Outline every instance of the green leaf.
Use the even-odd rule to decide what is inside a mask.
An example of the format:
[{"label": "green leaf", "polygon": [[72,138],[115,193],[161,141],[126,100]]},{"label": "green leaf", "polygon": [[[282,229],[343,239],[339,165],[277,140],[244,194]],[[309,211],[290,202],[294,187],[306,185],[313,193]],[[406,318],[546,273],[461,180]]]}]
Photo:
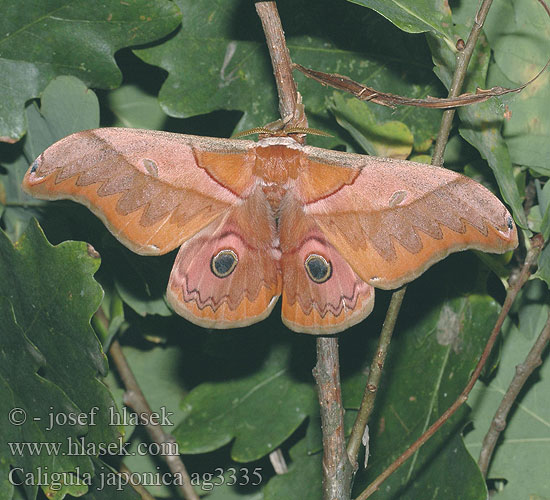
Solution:
[{"label": "green leaf", "polygon": [[[68,448],[67,436],[86,434],[85,443],[108,443],[120,438],[119,427],[110,425],[109,411],[115,405],[109,392],[99,379],[107,370],[106,359],[89,323],[102,298],[102,290],[92,277],[99,265],[99,260],[89,255],[85,243],[69,242],[53,247],[46,240],[36,223],[30,225],[15,247],[4,234],[0,234],[0,295],[3,299],[4,320],[0,321],[2,348],[5,358],[2,364],[7,371],[2,373],[4,390],[10,390],[2,399],[4,405],[24,408],[29,417],[29,424],[12,430],[20,435],[10,437],[15,441],[38,442],[49,441],[62,443],[62,451]],[[41,463],[53,461],[55,467],[71,470],[80,465],[83,472],[91,468],[90,456],[65,456],[60,452],[50,455],[40,453],[24,463],[25,470],[35,467]],[[46,422],[44,416],[50,411],[65,414],[89,414],[97,407],[93,425],[66,425],[53,432],[45,432]],[[35,363],[21,361],[21,355],[26,351],[35,358]],[[14,456],[6,456],[4,447],[3,460],[12,461]],[[35,416],[40,418],[39,425],[30,419]],[[60,401],[57,394],[62,394],[66,401]],[[33,376],[40,367],[40,377]],[[65,439],[58,439],[60,431]]]},{"label": "green leaf", "polygon": [[[510,86],[515,87],[528,82],[543,68],[548,58],[547,44],[550,33],[548,16],[543,7],[537,2],[502,2],[493,6],[484,27],[486,35],[494,50],[494,57],[498,68],[510,82]],[[548,139],[550,135],[550,117],[547,111],[550,100],[550,73],[546,72],[519,93],[505,99],[511,115],[504,123],[503,134],[509,149],[511,158],[514,163],[528,166],[542,175],[550,175],[548,160],[550,156],[550,145]]]},{"label": "green leaf", "polygon": [[541,219],[540,231],[542,234],[544,241],[548,241],[550,238],[550,182],[546,182],[544,187],[542,189],[540,182],[537,178],[535,181],[535,185],[537,192],[537,197],[539,201],[539,207]]},{"label": "green leaf", "polygon": [[161,106],[170,116],[187,117],[205,113],[218,109],[241,109],[253,114],[254,126],[276,119],[276,93],[270,67],[266,63],[260,42],[254,41],[235,41],[232,36],[232,22],[239,15],[242,25],[254,25],[253,4],[247,11],[239,13],[240,5],[234,1],[225,2],[224,9],[219,9],[217,5],[204,0],[176,0],[183,14],[182,27],[174,37],[159,46],[133,51],[148,64],[157,65],[168,71],[169,75],[159,94]]},{"label": "green leaf", "polygon": [[528,228],[526,217],[522,205],[522,199],[515,180],[510,157],[506,144],[495,127],[485,128],[484,123],[500,122],[499,112],[495,104],[487,101],[476,106],[459,111],[462,122],[460,130],[462,137],[479,150],[483,158],[486,159],[494,174],[500,189],[502,196],[511,208],[514,218],[518,224],[524,228]]},{"label": "green leaf", "polygon": [[550,245],[546,244],[545,248],[544,248],[539,257],[538,266],[537,272],[536,272],[535,276],[539,278],[545,282],[550,289]]},{"label": "green leaf", "polygon": [[109,93],[107,97],[108,106],[115,116],[115,120],[112,126],[158,130],[162,130],[167,117],[160,107],[157,97],[146,92],[136,85],[122,85],[121,87]]},{"label": "green leaf", "polygon": [[257,459],[276,449],[300,424],[312,411],[315,398],[311,385],[294,381],[289,370],[289,359],[290,353],[288,347],[278,346],[273,348],[260,369],[248,376],[225,382],[203,383],[193,390],[183,401],[185,416],[180,425],[175,429],[174,434],[182,453],[202,453],[216,449],[235,439],[231,449],[231,455],[234,460],[245,462]]},{"label": "green leaf", "polygon": [[54,142],[75,132],[97,127],[99,123],[99,104],[95,93],[78,79],[71,76],[59,76],[48,84],[41,97],[40,118],[34,118],[36,128],[39,129],[36,134],[25,141],[24,152],[29,159],[34,159]]},{"label": "green leaf", "polygon": [[[81,412],[57,385],[39,375],[38,371],[46,366],[46,360],[38,350],[28,339],[16,320],[13,308],[4,292],[0,298],[0,331],[2,338],[0,373],[0,412],[9,419],[4,422],[1,442],[0,462],[4,477],[2,490],[9,494],[4,498],[11,498],[14,484],[23,484],[24,472],[38,474],[39,467],[52,473],[73,472],[77,466],[84,472],[93,470],[88,457],[65,457],[61,450],[50,454],[45,452],[32,455],[23,448],[23,451],[11,448],[23,443],[40,443],[44,442],[65,443],[70,439],[77,443],[78,437],[86,434],[86,427],[74,426],[67,429],[57,426],[50,429],[50,413],[75,414]],[[36,498],[37,486],[26,486],[25,490],[31,498]],[[16,472],[9,473],[10,465]],[[67,451],[66,445],[62,450]]]},{"label": "green leaf", "polygon": [[[99,127],[99,105],[95,93],[88,89],[78,78],[62,76],[54,79],[43,93],[40,111],[35,104],[30,104],[26,110],[29,126],[28,133],[23,143],[23,153],[12,164],[6,163],[7,174],[0,175],[0,182],[4,184],[6,209],[3,217],[9,234],[13,240],[20,236],[22,229],[33,216],[46,217],[39,211],[39,207],[52,206],[51,202],[35,199],[23,192],[20,186],[28,167],[36,157],[57,140],[77,131]],[[108,263],[113,269],[116,287],[124,301],[140,314],[150,314],[171,315],[172,313],[165,303],[164,294],[170,267],[166,270],[166,259],[143,259],[117,246],[116,264]],[[174,257],[168,257],[171,266]],[[24,210],[23,207],[34,207],[30,210]],[[64,221],[71,212],[67,211]],[[51,212],[45,214],[51,216]]]},{"label": "green leaf", "polygon": [[45,206],[48,202],[33,198],[22,191],[21,182],[31,163],[49,146],[65,136],[78,131],[97,127],[99,123],[99,107],[96,95],[77,78],[61,76],[53,80],[44,91],[42,98],[40,112],[34,103],[29,104],[24,112],[29,125],[28,133],[23,143],[22,153],[12,161],[2,162],[6,169],[6,174],[0,174],[0,184],[3,188],[5,195],[3,202],[6,206],[2,216],[8,233],[14,242],[19,238],[32,217],[40,215],[39,207]]},{"label": "green leaf", "polygon": [[546,182],[542,189],[540,185],[540,181],[536,178],[535,183],[537,191],[537,195],[539,202],[538,208],[541,216],[540,225],[540,231],[546,244],[539,257],[538,262],[538,268],[535,276],[545,281],[550,289],[550,245],[548,245],[548,241],[550,238],[550,182]]},{"label": "green leaf", "polygon": [[[406,326],[396,334],[385,369],[386,376],[377,399],[377,405],[370,429],[371,457],[367,471],[358,471],[354,493],[358,493],[416,439],[451,405],[463,389],[482,350],[499,310],[498,304],[487,296],[475,295],[447,300],[429,308],[424,303],[426,296],[415,297],[413,288],[398,323]],[[476,464],[465,448],[460,435],[466,411],[463,407],[420,450],[389,478],[373,497],[379,499],[456,498],[477,500],[486,496],[485,484]]]},{"label": "green leaf", "polygon": [[[208,496],[208,500],[263,500],[264,498],[262,491],[249,492],[243,492],[242,485],[249,485],[253,483],[259,486],[263,479],[262,472],[262,468],[245,467],[241,470],[246,470],[247,478],[237,476],[239,472],[239,467],[233,467],[231,471],[226,471],[223,477],[223,484],[221,478],[212,473],[210,479],[203,480],[200,487],[201,492],[212,491]],[[237,474],[231,474],[236,470]],[[253,490],[259,488],[249,488]],[[194,483],[192,476],[191,482]],[[257,475],[253,475],[255,471]]]},{"label": "green leaf", "polygon": [[[109,296],[109,311],[108,316],[109,322],[106,335],[100,337],[104,350],[107,351],[110,347],[112,342],[118,333],[123,331],[125,326],[124,307],[124,303],[118,294],[114,293]],[[94,329],[99,336],[98,330],[94,324]],[[106,303],[105,297],[102,306],[105,307]]]},{"label": "green leaf", "polygon": [[[14,495],[14,488],[13,481],[10,481],[10,464],[4,457],[4,452],[2,451],[0,458],[0,500],[11,500],[16,498]],[[3,440],[0,443],[4,451],[6,445]],[[0,390],[0,394],[3,394],[3,386]],[[0,409],[4,409],[2,403],[0,403]]]},{"label": "green leaf", "polygon": [[408,127],[402,122],[395,120],[379,123],[367,104],[354,98],[344,98],[341,94],[335,93],[333,111],[339,124],[346,129],[365,151],[371,155],[403,159],[407,159],[413,150],[414,138]]},{"label": "green leaf", "polygon": [[182,17],[174,3],[164,0],[153,2],[145,0],[106,0],[100,3],[91,3],[85,0],[68,1],[64,0],[22,0],[18,2],[2,0],[0,6],[2,17],[0,24],[0,84],[3,89],[3,98],[0,104],[0,135],[15,141],[25,133],[26,125],[23,113],[25,102],[40,95],[51,79],[61,75],[70,75],[78,77],[89,86],[104,88],[115,88],[121,83],[121,74],[114,61],[114,53],[124,47],[152,42],[169,33],[177,27]]},{"label": "green leaf", "polygon": [[392,0],[388,1],[374,0],[348,0],[361,5],[373,9],[404,31],[411,33],[415,33],[430,32],[442,39],[452,47],[454,46],[452,35],[450,27],[452,23],[448,4],[440,0]]},{"label": "green leaf", "polygon": [[[125,479],[120,477],[117,471],[96,458],[94,461],[95,470],[95,474],[93,478],[87,494],[83,496],[83,500],[111,500],[115,498],[118,500],[138,500],[142,498],[133,488],[126,483]],[[144,475],[144,483],[148,483]]]},{"label": "green leaf", "polygon": [[[520,498],[534,498],[538,495],[545,496],[550,490],[550,478],[545,465],[550,455],[550,401],[546,396],[550,390],[550,364],[543,357],[543,364],[531,377],[528,382],[529,389],[522,392],[511,411],[505,429],[500,438],[489,468],[488,477],[506,481],[503,490],[494,496],[495,500],[516,500]],[[479,456],[482,441],[498,406],[514,375],[517,365],[522,363],[547,319],[550,308],[547,304],[549,298],[547,291],[535,302],[528,290],[537,288],[532,281],[525,294],[521,309],[519,329],[510,323],[504,330],[504,341],[502,347],[500,363],[495,375],[488,384],[478,381],[469,397],[469,403],[473,409],[471,416],[474,421],[474,429],[466,435],[465,440],[469,450],[475,457]]]},{"label": "green leaf", "polygon": [[[319,500],[323,495],[322,483],[319,479],[322,475],[322,453],[319,452],[310,454],[308,448],[308,439],[304,438],[291,448],[290,452],[290,456],[292,460],[286,474],[276,476],[269,481],[263,491],[264,495],[264,500],[282,500],[295,498],[298,491],[300,500]],[[315,419],[314,424],[308,424],[308,433],[313,425],[319,425],[319,421]]]},{"label": "green leaf", "polygon": [[166,257],[153,259],[136,255],[125,249],[121,249],[108,265],[113,268],[116,290],[122,299],[126,303],[140,315],[157,314],[163,316],[169,316],[173,314],[165,302],[164,297],[169,275],[174,262],[174,255],[170,254]]},{"label": "green leaf", "polygon": [[[173,38],[158,46],[134,51],[144,62],[162,67],[169,75],[159,94],[161,106],[169,116],[187,117],[210,112],[217,109],[242,110],[244,114],[237,128],[241,130],[263,125],[278,118],[276,89],[259,21],[252,3],[244,4],[236,0],[226,0],[223,10],[208,0],[176,0],[184,16],[182,29]],[[431,65],[422,40],[402,42],[405,35],[368,9],[346,4],[336,10],[332,2],[325,0],[316,3],[315,8],[298,15],[293,4],[280,4],[279,9],[293,60],[321,71],[338,72],[386,91],[413,96],[438,95],[437,79],[428,76]],[[299,89],[303,97],[310,126],[338,131],[331,122],[328,106],[332,92],[300,74],[295,74]],[[407,124],[419,142],[432,138],[437,129],[438,115],[426,110],[393,110],[376,105],[373,109],[379,123],[397,118]],[[311,138],[311,142],[327,147],[343,143],[341,139]],[[325,34],[334,31],[334,26],[346,26],[346,33],[354,33],[353,37],[338,35],[332,40]]]}]

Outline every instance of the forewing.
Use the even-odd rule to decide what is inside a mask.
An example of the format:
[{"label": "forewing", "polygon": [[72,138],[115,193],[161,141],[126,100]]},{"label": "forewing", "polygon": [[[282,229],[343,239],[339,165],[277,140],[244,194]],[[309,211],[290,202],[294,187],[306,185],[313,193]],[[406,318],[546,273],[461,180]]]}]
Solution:
[{"label": "forewing", "polygon": [[352,183],[345,184],[328,196],[314,200],[309,199],[306,192],[300,192],[300,182],[297,183],[299,197],[305,201],[304,212],[316,222],[326,237],[363,280],[376,287],[388,289],[396,288],[420,275],[430,266],[453,252],[470,248],[496,253],[502,253],[517,247],[517,231],[512,218],[502,203],[487,189],[471,179],[449,170],[418,163],[323,150],[306,146],[304,150],[310,160],[358,172]]},{"label": "forewing", "polygon": [[253,188],[254,180],[248,154],[252,142],[209,138],[136,129],[106,128],[79,132],[57,142],[40,155],[28,171],[23,182],[23,188],[33,196],[48,199],[70,199],[85,205],[99,217],[116,237],[131,250],[144,255],[158,255],[170,251],[208,225],[231,207],[242,202]]},{"label": "forewing", "polygon": [[179,251],[171,273],[167,291],[168,301],[176,312],[190,321],[201,326],[211,328],[231,328],[245,326],[260,321],[269,315],[281,292],[281,281],[278,259],[280,254],[275,233],[275,222],[262,191],[258,189],[244,204],[234,208],[183,244]]}]

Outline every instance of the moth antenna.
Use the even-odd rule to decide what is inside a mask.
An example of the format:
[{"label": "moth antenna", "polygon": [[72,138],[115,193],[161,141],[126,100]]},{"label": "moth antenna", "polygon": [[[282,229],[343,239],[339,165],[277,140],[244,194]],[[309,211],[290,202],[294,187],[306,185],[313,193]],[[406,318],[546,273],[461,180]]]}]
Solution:
[{"label": "moth antenna", "polygon": [[300,134],[305,134],[321,136],[328,137],[333,137],[332,135],[324,131],[317,129],[305,127],[292,127],[278,131],[271,130],[266,127],[257,127],[251,129],[240,132],[234,135],[233,138],[238,138],[250,135],[257,134],[263,134],[277,136],[281,135]]},{"label": "moth antenna", "polygon": [[273,134],[273,131],[270,130],[265,127],[257,127],[248,130],[242,131],[232,136],[234,138],[238,138],[250,135],[257,134]]},{"label": "moth antenna", "polygon": [[287,134],[306,134],[327,137],[333,137],[333,135],[321,130],[312,128],[304,127],[291,127],[283,131]]}]

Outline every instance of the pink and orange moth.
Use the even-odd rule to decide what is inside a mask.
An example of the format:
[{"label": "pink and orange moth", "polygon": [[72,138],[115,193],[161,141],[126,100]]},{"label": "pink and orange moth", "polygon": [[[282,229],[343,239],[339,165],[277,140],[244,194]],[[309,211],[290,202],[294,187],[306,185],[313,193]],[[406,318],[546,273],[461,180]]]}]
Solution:
[{"label": "pink and orange moth", "polygon": [[291,135],[264,137],[258,141],[211,138],[135,129],[105,128],[75,133],[54,144],[38,157],[25,176],[22,187],[33,196],[52,200],[66,198],[88,206],[105,224],[112,234],[132,251],[142,255],[162,255],[180,246],[168,283],[167,299],[176,312],[192,322],[208,328],[231,328],[249,325],[267,317],[282,294],[282,320],[293,331],[320,334],[337,333],[361,321],[372,311],[375,287],[392,290],[412,280],[450,253],[470,248],[499,254],[517,247],[517,231],[509,212],[493,194],[475,181],[446,169],[405,161],[333,151],[299,144]]}]

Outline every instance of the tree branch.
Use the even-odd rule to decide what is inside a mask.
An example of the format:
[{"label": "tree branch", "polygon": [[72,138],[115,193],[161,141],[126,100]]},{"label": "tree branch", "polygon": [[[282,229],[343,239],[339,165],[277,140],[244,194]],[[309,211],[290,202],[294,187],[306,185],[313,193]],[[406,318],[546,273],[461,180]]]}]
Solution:
[{"label": "tree branch", "polygon": [[128,468],[123,462],[119,467],[120,474],[124,476],[128,482],[133,488],[140,496],[142,500],[156,500],[146,489],[142,484],[133,480],[132,472]]},{"label": "tree branch", "polygon": [[[336,337],[318,337],[316,341],[317,345],[317,363],[313,371],[316,380],[320,405],[323,436],[323,486],[325,499],[349,499],[353,471],[345,449],[344,425],[340,383],[338,353],[338,343]],[[292,73],[292,65],[275,2],[256,2],[256,9],[262,23],[273,66],[278,91],[280,112],[284,124],[303,127],[308,125]]]},{"label": "tree branch", "polygon": [[347,448],[349,459],[356,469],[357,458],[366,426],[372,412],[386,357],[399,312],[405,294],[406,288],[404,287],[393,293],[383,326],[381,332],[376,353],[371,363],[369,374],[360,408],[354,424]]},{"label": "tree branch", "polygon": [[[380,337],[376,355],[373,360],[362,402],[348,445],[348,452],[351,462],[356,465],[357,457],[364,431],[373,408],[377,390],[392,334],[407,287],[405,286],[393,294]],[[467,42],[457,56],[457,63],[451,86],[448,94],[448,98],[454,98],[460,95],[461,90],[466,74],[467,68],[487,14],[492,0],[485,0],[476,15],[475,22]],[[432,157],[431,164],[435,166],[442,166],[444,153],[452,125],[455,109],[449,109],[444,112],[441,122]]]},{"label": "tree branch", "polygon": [[542,353],[547,345],[550,341],[550,313],[549,313],[547,322],[527,356],[525,360],[522,364],[516,366],[516,372],[499,406],[491,423],[489,430],[484,438],[478,462],[480,468],[484,476],[486,476],[493,452],[501,432],[505,429],[508,414],[527,380],[536,368],[542,364]]},{"label": "tree branch", "polygon": [[[109,349],[109,354],[125,387],[124,403],[131,408],[138,414],[147,416],[147,421],[144,425],[152,441],[158,444],[164,450],[177,450],[173,438],[163,431],[162,427],[156,422],[152,411],[123,353],[119,341],[113,340]],[[191,485],[191,479],[178,453],[173,454],[166,454],[162,455],[174,476],[178,476],[183,484],[179,488],[186,500],[199,500],[199,496],[195,492]],[[94,328],[99,329],[104,340],[108,337],[109,321],[101,307],[93,316]],[[121,474],[128,475],[129,471],[123,463],[120,469]],[[150,493],[146,495],[141,491],[135,488],[143,498],[151,498]]]},{"label": "tree branch", "polygon": [[346,500],[350,498],[353,469],[345,449],[344,418],[344,412],[342,404],[339,369],[338,341],[337,337],[319,337],[317,341],[317,363],[313,371],[317,386],[322,426],[323,442],[323,498],[327,500],[339,499]]},{"label": "tree branch", "polygon": [[[530,269],[541,251],[541,245],[537,244],[532,247],[533,252],[527,255],[523,269],[526,270],[525,280],[517,287],[510,287],[504,304],[484,351],[468,384],[451,407],[438,418],[434,424],[381,474],[361,493],[357,500],[364,500],[377,490],[379,486],[437,431],[458,409],[466,400],[481,372],[490,353],[503,322],[517,294],[530,275]],[[493,0],[484,0],[476,14],[473,26],[465,46],[460,46],[457,58],[457,63],[448,96],[453,97],[459,96],[465,79],[468,66],[489,10]],[[444,153],[452,125],[455,110],[451,109],[444,111],[431,162],[434,166],[442,166]],[[405,289],[399,291],[404,295]]]},{"label": "tree branch", "polygon": [[455,401],[424,433],[359,495],[356,500],[365,500],[378,489],[381,484],[425,443],[434,435],[437,431],[458,409],[467,399],[485,364],[490,354],[503,323],[517,295],[529,278],[531,271],[537,260],[543,245],[543,240],[537,236],[533,238],[531,247],[526,257],[519,276],[511,282],[502,308],[484,350],[468,383],[465,388]]},{"label": "tree branch", "polygon": [[293,122],[297,119],[297,111],[299,99],[295,82],[292,73],[292,64],[289,53],[280,19],[275,1],[260,1],[255,4],[257,13],[261,21],[270,55],[279,97],[279,109],[282,120],[284,124],[291,122],[292,126],[297,126],[301,124]]},{"label": "tree branch", "polygon": [[[457,58],[457,63],[453,78],[449,91],[449,97],[456,97],[460,94],[466,75],[468,66],[492,2],[492,0],[484,0],[475,16],[474,24],[471,30],[467,41],[463,49],[458,51]],[[443,165],[443,157],[445,148],[451,128],[455,112],[455,108],[444,111],[432,158],[432,165],[440,166]]]},{"label": "tree branch", "polygon": [[[164,432],[163,428],[155,420],[152,410],[147,401],[122,351],[120,344],[118,340],[114,340],[111,345],[109,353],[126,388],[124,399],[125,404],[132,408],[140,415],[147,415],[147,421],[145,427],[151,439],[160,445],[162,449],[172,449],[172,446],[166,446],[167,443],[174,443],[173,438]],[[191,479],[184,464],[181,459],[180,455],[177,453],[162,455],[166,462],[172,474],[181,478],[182,485],[178,487],[186,500],[199,500],[199,497],[191,486]]]}]

